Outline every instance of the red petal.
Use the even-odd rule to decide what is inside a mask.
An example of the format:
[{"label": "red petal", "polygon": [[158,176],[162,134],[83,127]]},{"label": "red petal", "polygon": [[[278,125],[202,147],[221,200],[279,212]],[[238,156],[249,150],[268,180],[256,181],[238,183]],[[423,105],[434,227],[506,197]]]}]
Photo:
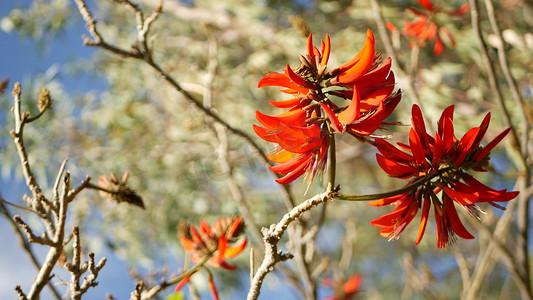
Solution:
[{"label": "red petal", "polygon": [[398,32],[398,28],[392,23],[390,22],[386,22],[385,24],[386,28],[392,32]]},{"label": "red petal", "polygon": [[326,65],[329,59],[330,53],[330,39],[329,34],[326,33],[326,40],[323,48],[322,51],[321,65],[324,66]]},{"label": "red petal", "polygon": [[256,134],[264,140],[266,141],[275,143],[276,141],[275,130],[269,129],[255,125],[254,123],[253,125],[253,129]]},{"label": "red petal", "polygon": [[261,79],[258,84],[258,88],[269,86],[277,86],[289,88],[291,90],[282,90],[283,92],[288,93],[293,93],[297,92],[305,96],[310,90],[299,86],[290,80],[291,79],[284,74],[278,73],[270,73]]},{"label": "red petal", "polygon": [[224,259],[227,259],[232,258],[236,256],[242,252],[245,248],[247,243],[247,239],[245,238],[242,243],[236,246],[226,248]]},{"label": "red petal", "polygon": [[413,167],[409,165],[403,165],[398,163],[379,154],[376,154],[376,158],[378,163],[382,169],[390,175],[390,176],[403,179],[408,178],[414,175],[418,174],[418,169]]},{"label": "red petal", "polygon": [[456,166],[460,166],[463,162],[467,155],[471,152],[472,146],[473,145],[480,130],[480,128],[479,127],[475,127],[471,129],[461,138],[457,151],[461,154],[457,158],[454,163]]},{"label": "red petal", "polygon": [[468,4],[464,4],[460,7],[459,8],[449,12],[449,14],[453,16],[457,16],[462,15],[469,11],[469,4],[467,3]]},{"label": "red petal", "polygon": [[344,111],[340,112],[338,116],[338,120],[343,124],[350,124],[360,117],[360,100],[361,102],[357,88],[354,85],[353,90],[353,96],[351,101],[349,105]]},{"label": "red petal", "polygon": [[183,247],[185,252],[190,252],[192,251],[194,246],[196,243],[189,239],[184,237],[181,237],[181,241],[182,247]]},{"label": "red petal", "polygon": [[283,163],[289,160],[297,154],[289,151],[287,151],[281,148],[277,148],[279,149],[270,154],[267,154],[267,158],[272,161],[276,163]]},{"label": "red petal", "polygon": [[409,197],[409,194],[407,193],[403,193],[405,194],[401,194],[394,196],[390,197],[368,202],[366,203],[369,205],[378,207],[379,206],[384,206],[389,205],[395,202],[403,199]]},{"label": "red petal", "polygon": [[222,235],[218,240],[218,251],[216,255],[217,259],[216,259],[218,263],[224,260],[226,250],[228,242],[225,235]]},{"label": "red petal", "polygon": [[[361,90],[359,90],[360,94],[361,101],[361,110],[369,110],[374,109],[379,106],[379,104],[385,100],[390,96],[394,89],[395,85],[395,80],[394,73],[391,71],[389,76],[382,84],[379,88],[373,89],[366,89],[373,92],[367,95],[362,95]],[[360,85],[356,84],[358,87]]]},{"label": "red petal", "polygon": [[174,291],[174,292],[178,292],[186,283],[188,283],[193,274],[192,274],[188,276],[179,281]]},{"label": "red petal", "polygon": [[206,235],[210,235],[212,233],[209,225],[204,219],[200,224],[200,231],[204,236]]},{"label": "red petal", "polygon": [[430,0],[418,0],[419,3],[425,8],[429,11],[433,11],[433,5]]},{"label": "red petal", "polygon": [[300,87],[304,87],[308,89],[313,88],[314,88],[313,84],[309,82],[302,78],[297,74],[290,68],[289,64],[287,64],[286,67],[285,72],[286,76]]},{"label": "red petal", "polygon": [[303,174],[304,174],[306,170],[307,164],[302,164],[296,169],[290,173],[283,177],[275,180],[277,183],[284,184],[288,184],[295,180]]},{"label": "red petal", "polygon": [[385,141],[381,139],[377,139],[372,142],[372,143],[384,156],[389,158],[393,160],[405,163],[408,163],[413,160],[413,157],[407,153],[402,151],[386,141]]},{"label": "red petal", "polygon": [[371,221],[370,223],[374,226],[382,228],[386,228],[390,226],[394,226],[398,225],[398,220],[401,218],[405,211],[409,209],[410,207],[411,198],[406,198],[406,201],[402,201],[402,203],[394,210],[382,216]]},{"label": "red petal", "polygon": [[428,217],[430,209],[431,200],[426,198],[428,198],[428,196],[424,196],[424,202],[422,210],[421,222],[420,223],[416,241],[415,243],[417,246],[420,242],[424,234],[428,219]]},{"label": "red petal", "polygon": [[331,109],[330,107],[322,103],[320,103],[320,105],[326,114],[330,122],[331,127],[337,132],[341,133],[344,132],[344,128],[339,120],[335,114]]},{"label": "red petal", "polygon": [[294,110],[296,111],[291,111],[275,116],[269,116],[262,113],[256,110],[256,118],[262,125],[272,129],[278,129],[286,127],[285,125],[303,125],[306,118],[306,110]]},{"label": "red petal", "polygon": [[361,60],[366,51],[365,51],[369,46],[369,44],[374,44],[374,37],[372,31],[369,29],[367,29],[367,34],[365,42],[361,50],[354,57],[337,68],[331,72],[333,76],[342,73],[346,71],[352,67]]},{"label": "red petal", "polygon": [[445,209],[446,214],[449,218],[452,229],[457,235],[465,239],[472,239],[475,237],[469,233],[462,223],[458,215],[454,205],[452,201],[445,201],[448,199],[444,199],[444,203]]},{"label": "red petal", "polygon": [[292,98],[294,99],[291,99],[283,101],[269,101],[269,103],[275,107],[280,108],[290,108],[295,106],[300,103],[300,99],[296,98]]},{"label": "red petal", "polygon": [[449,198],[464,206],[472,205],[478,202],[479,198],[479,193],[475,192],[471,193],[468,193],[457,191],[446,186],[445,187],[444,185],[443,190]]},{"label": "red petal", "polygon": [[411,150],[415,159],[416,164],[420,166],[423,166],[427,164],[425,157],[425,150],[415,130],[412,128],[410,131],[409,138]]},{"label": "red petal", "polygon": [[229,237],[233,237],[234,234],[236,230],[239,226],[239,225],[242,221],[242,217],[237,217],[233,223],[231,225],[226,234]]},{"label": "red petal", "polygon": [[384,81],[389,73],[391,68],[391,59],[389,56],[384,63],[380,66],[370,72],[367,73],[356,82],[357,86],[360,88],[371,85],[377,85]]},{"label": "red petal", "polygon": [[493,148],[506,136],[511,129],[512,128],[508,128],[501,133],[473,156],[475,161],[479,161],[486,157]]},{"label": "red petal", "polygon": [[436,36],[436,40],[433,52],[436,56],[440,56],[442,54],[444,47],[444,45],[440,37],[441,36],[437,34]]},{"label": "red petal", "polygon": [[[347,70],[338,75],[336,79],[336,82],[347,84],[352,83],[359,79],[369,70],[372,65],[374,61],[375,53],[375,42],[373,34],[369,30],[370,34],[367,37],[367,39],[363,47],[364,52],[360,60]],[[331,81],[334,82],[335,80]]]},{"label": "red petal", "polygon": [[314,52],[314,48],[313,43],[312,33],[310,33],[310,34],[307,41],[307,53],[311,59],[311,62],[315,61],[314,60],[314,56],[315,56]]},{"label": "red petal", "polygon": [[375,111],[366,115],[365,117],[358,119],[361,121],[356,123],[348,125],[347,129],[351,132],[357,135],[362,136],[366,136],[371,134],[381,126],[386,115],[383,102],[381,103],[378,109]]},{"label": "red petal", "polygon": [[280,174],[287,174],[293,171],[298,168],[301,164],[304,164],[308,162],[309,158],[313,155],[315,154],[312,153],[307,154],[309,155],[303,156],[299,155],[295,156],[291,159],[284,163],[274,166],[268,168],[273,172]]},{"label": "red petal", "polygon": [[412,117],[411,121],[412,123],[412,127],[415,131],[420,139],[423,143],[424,147],[428,145],[427,141],[427,137],[425,124],[422,112],[419,106],[415,104],[412,108]]},{"label": "red petal", "polygon": [[211,272],[210,273],[209,269],[206,269],[208,277],[208,282],[209,288],[212,294],[214,300],[219,300],[219,298],[217,290],[213,280]]},{"label": "red petal", "polygon": [[353,275],[344,283],[343,288],[343,292],[346,294],[351,294],[357,292],[361,285],[362,281],[362,280],[361,276],[357,275]]},{"label": "red petal", "polygon": [[491,117],[491,113],[489,112],[484,118],[479,127],[480,129],[474,143],[473,142],[472,149],[474,150],[478,147],[486,132],[488,128],[490,121]]}]

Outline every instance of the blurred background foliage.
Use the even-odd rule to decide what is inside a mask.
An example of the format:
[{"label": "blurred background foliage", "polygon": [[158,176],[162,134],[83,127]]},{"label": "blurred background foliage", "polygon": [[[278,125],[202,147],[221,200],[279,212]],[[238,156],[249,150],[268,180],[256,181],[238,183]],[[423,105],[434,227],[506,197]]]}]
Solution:
[{"label": "blurred background foliage", "polygon": [[[86,248],[109,247],[134,267],[154,268],[172,262],[185,260],[175,230],[181,218],[195,225],[204,219],[212,223],[217,217],[240,213],[228,187],[228,174],[223,173],[219,164],[220,144],[212,123],[141,61],[125,59],[101,50],[96,50],[89,60],[74,58],[68,64],[52,66],[45,74],[37,74],[23,85],[24,103],[30,111],[36,111],[35,101],[42,85],[52,91],[53,111],[25,132],[33,166],[40,180],[52,183],[59,162],[69,156],[69,168],[78,181],[88,174],[95,179],[112,171],[119,175],[130,169],[129,185],[144,199],[146,209],[106,201],[94,193],[86,193],[74,206],[70,221],[80,223],[86,231]],[[199,98],[205,93],[210,57],[215,57],[217,66],[212,83],[212,107],[233,126],[247,132],[267,150],[269,145],[253,135],[256,109],[268,114],[278,113],[266,101],[284,99],[276,88],[256,89],[258,81],[269,71],[281,72],[287,62],[295,68],[299,63],[298,54],[304,53],[308,30],[314,34],[316,44],[328,32],[332,39],[331,67],[350,59],[361,48],[368,27],[376,33],[377,49],[384,52],[369,0],[290,1],[260,0],[164,1],[162,16],[152,27],[149,43],[154,48],[154,59],[186,89]],[[400,240],[388,243],[368,221],[390,211],[356,203],[335,201],[328,204],[326,221],[317,238],[317,263],[328,257],[329,268],[325,275],[360,273],[364,275],[363,299],[393,299],[401,295],[407,299],[456,299],[463,288],[454,254],[459,250],[471,266],[487,240],[461,240],[447,250],[437,249],[434,225],[430,226],[421,245],[413,245],[417,225],[407,229]],[[440,20],[452,32],[457,44],[454,48],[447,44],[442,56],[434,57],[431,43],[421,50],[415,86],[423,103],[428,123],[435,124],[443,108],[455,103],[457,132],[478,125],[487,111],[494,113],[487,137],[494,137],[504,127],[487,83],[468,15]],[[265,226],[278,221],[286,210],[281,198],[281,189],[250,147],[240,138],[229,134],[229,156],[235,180],[249,204],[256,224]],[[13,10],[0,21],[1,29],[44,44],[53,36],[60,35],[70,26],[84,27],[74,3],[66,0],[34,0]],[[531,2],[496,0],[498,18],[507,46],[511,67],[522,93],[531,105],[533,46]],[[402,183],[388,177],[375,163],[375,149],[344,136],[337,144],[338,182],[346,193],[374,193],[398,188]],[[110,0],[97,0],[88,3],[106,40],[127,49],[137,40],[135,18],[126,8]],[[494,171],[482,178],[501,188],[512,188],[516,172],[511,148],[500,147],[493,157]],[[517,298],[518,292],[507,272],[496,265],[482,289],[483,299]],[[414,15],[406,7],[421,7],[416,1],[390,1],[382,6],[383,18],[401,28],[405,20],[414,20]],[[13,170],[20,177],[15,151],[5,130],[1,139],[2,175],[9,176]],[[96,87],[86,86],[82,94],[73,93],[54,76],[58,72],[96,78]],[[412,100],[406,94],[390,120],[409,125]],[[299,202],[325,188],[318,179],[305,196],[303,183],[293,183],[294,198]],[[409,126],[396,126],[382,133],[393,135],[393,140],[405,142]],[[11,128],[10,98],[8,93],[2,97],[4,128]],[[402,65],[409,65],[411,53],[403,36],[397,55]],[[482,28],[488,40],[490,53],[495,55],[494,41],[482,9]],[[231,287],[236,277],[214,276],[221,287]],[[149,13],[159,2],[155,0],[138,0],[139,5]],[[490,225],[500,213],[485,206],[487,213],[483,221]],[[438,1],[451,10],[462,5],[463,1]],[[242,255],[240,271],[247,273],[247,255]],[[318,210],[305,216],[309,221],[317,218]],[[253,247],[259,243],[249,235]],[[296,268],[290,260],[286,266]]]}]

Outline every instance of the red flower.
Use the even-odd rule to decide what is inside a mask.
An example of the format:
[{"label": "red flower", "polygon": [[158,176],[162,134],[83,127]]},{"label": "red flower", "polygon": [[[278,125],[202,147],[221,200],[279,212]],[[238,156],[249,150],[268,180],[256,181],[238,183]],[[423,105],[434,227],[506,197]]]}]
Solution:
[{"label": "red flower", "polygon": [[[236,256],[243,251],[248,240],[245,237],[238,245],[228,248],[228,244],[236,241],[243,231],[242,217],[232,217],[230,218],[220,218],[210,227],[207,222],[202,221],[198,232],[192,224],[190,228],[191,239],[184,236],[181,237],[181,242],[185,252],[190,253],[192,261],[197,263],[209,257],[207,264],[216,268],[221,267],[228,270],[235,270],[236,267],[228,264],[225,260]],[[206,268],[208,276],[209,284],[214,299],[218,299],[218,295],[210,271]],[[177,291],[187,283],[194,273],[179,281],[177,285],[175,291]]]},{"label": "red flower", "polygon": [[[313,46],[312,34],[307,41],[307,56],[300,56],[301,65],[293,70],[288,64],[283,73],[270,73],[259,82],[258,87],[279,86],[283,88],[281,92],[292,95],[292,99],[281,101],[269,101],[273,106],[289,110],[273,117],[256,112],[256,118],[263,127],[254,125],[254,131],[265,140],[279,145],[268,157],[270,160],[280,164],[270,168],[274,172],[285,176],[275,181],[282,184],[288,184],[305,173],[310,184],[317,172],[324,172],[331,134],[347,132],[359,138],[363,138],[372,134],[384,124],[383,120],[387,118],[401,99],[400,92],[393,93],[395,81],[390,58],[384,60],[375,55],[375,41],[372,32],[368,29],[365,44],[358,54],[347,62],[326,73],[330,52],[330,40],[327,34],[325,41],[321,41],[321,50]],[[342,103],[346,100],[351,101],[348,106],[342,107],[334,102]]]},{"label": "red flower", "polygon": [[421,208],[422,214],[416,244],[420,243],[425,230],[431,205],[433,203],[437,227],[437,242],[439,248],[446,246],[449,241],[453,241],[455,234],[466,239],[474,238],[466,229],[459,218],[454,203],[460,205],[472,215],[481,210],[476,204],[486,202],[500,208],[495,202],[506,202],[516,197],[519,192],[497,191],[483,184],[467,173],[468,170],[484,172],[489,159],[488,154],[509,132],[510,128],[502,132],[486,146],[480,146],[481,141],[487,130],[490,120],[490,113],[486,115],[480,126],[472,128],[459,140],[454,134],[453,114],[454,106],[448,107],[443,113],[438,124],[438,129],[434,138],[426,133],[423,117],[419,107],[414,105],[412,111],[412,126],[409,137],[409,145],[398,144],[405,152],[383,140],[377,138],[373,143],[382,154],[377,154],[377,160],[382,169],[391,176],[404,179],[412,178],[406,186],[423,181],[418,187],[399,195],[368,203],[374,206],[383,206],[391,204],[398,206],[395,210],[370,222],[375,226],[382,228],[380,232],[382,236],[397,239]]},{"label": "red flower", "polygon": [[363,277],[360,275],[353,275],[345,282],[341,281],[341,280],[326,278],[322,281],[322,285],[332,288],[334,293],[333,296],[328,297],[323,300],[352,300],[359,291],[361,286]]},{"label": "red flower", "polygon": [[[445,35],[453,46],[455,45],[455,41],[449,30],[443,26],[437,26],[436,17],[439,13],[444,13],[452,16],[456,16],[464,14],[469,11],[469,5],[465,4],[457,9],[450,11],[446,11],[436,6],[429,0],[417,0],[424,8],[424,12],[413,8],[407,8],[419,17],[412,22],[405,21],[404,26],[404,33],[409,36],[413,37],[420,46],[424,45],[426,41],[435,40],[435,45],[433,51],[435,55],[441,55],[444,48],[444,45],[441,38],[441,33]],[[392,27],[390,24],[388,27]]]}]

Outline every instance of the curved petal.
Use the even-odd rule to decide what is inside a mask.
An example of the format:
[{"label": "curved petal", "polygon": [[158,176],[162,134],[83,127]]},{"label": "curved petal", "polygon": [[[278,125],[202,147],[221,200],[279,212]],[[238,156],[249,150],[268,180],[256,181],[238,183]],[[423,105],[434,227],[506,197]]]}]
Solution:
[{"label": "curved petal", "polygon": [[453,231],[454,232],[459,236],[465,239],[472,239],[475,237],[469,233],[462,223],[458,215],[454,205],[452,201],[447,201],[447,199],[444,199],[444,206],[446,214],[449,218],[450,224]]},{"label": "curved petal", "polygon": [[365,53],[367,49],[372,43],[372,48],[374,47],[373,45],[375,41],[374,36],[371,30],[367,28],[367,34],[365,42],[362,48],[354,57],[337,68],[331,72],[333,76],[334,75],[337,75],[346,71],[353,67],[353,66],[359,62]]},{"label": "curved petal", "polygon": [[330,122],[331,127],[337,132],[341,133],[344,132],[344,128],[339,120],[335,114],[331,109],[330,107],[322,103],[320,103],[320,105],[326,114]]},{"label": "curved petal", "polygon": [[343,124],[350,124],[360,117],[360,100],[361,102],[357,88],[354,85],[353,90],[353,96],[351,101],[348,107],[344,110],[338,114],[338,120]]},{"label": "curved petal", "polygon": [[457,191],[446,186],[443,186],[443,190],[448,197],[454,201],[464,206],[472,205],[477,203],[479,199],[479,193],[475,192],[471,193],[468,193]]},{"label": "curved petal", "polygon": [[269,167],[269,169],[273,172],[280,174],[287,174],[296,169],[302,164],[305,164],[313,154],[314,153],[309,153],[308,155],[304,156],[298,155],[289,160],[288,161],[278,165]]},{"label": "curved petal", "polygon": [[289,160],[297,154],[283,149],[282,148],[278,148],[278,150],[273,152],[274,153],[267,154],[267,158],[273,162],[278,163],[283,163]]},{"label": "curved petal", "polygon": [[270,129],[258,126],[254,124],[253,125],[253,129],[256,134],[264,140],[266,141],[276,143],[275,130]]},{"label": "curved petal", "polygon": [[291,82],[292,81],[300,87],[305,87],[303,88],[309,89],[314,88],[313,84],[310,82],[309,82],[302,78],[297,74],[290,68],[289,64],[287,64],[286,67],[285,72],[286,76],[290,78]]},{"label": "curved petal", "polygon": [[390,71],[391,67],[391,63],[392,61],[390,57],[388,57],[384,63],[380,66],[370,72],[367,73],[358,80],[357,79],[356,85],[360,88],[365,87],[371,85],[378,85],[386,79]]},{"label": "curved petal", "polygon": [[330,39],[329,34],[326,33],[325,42],[325,44],[323,44],[322,55],[321,62],[319,63],[323,66],[325,66],[329,60],[331,44],[330,46]]},{"label": "curved petal", "polygon": [[374,61],[375,55],[375,42],[373,34],[371,34],[365,43],[363,47],[365,50],[360,60],[347,70],[341,73],[336,77],[336,81],[340,83],[346,84],[353,83],[362,77],[369,70],[372,65]]},{"label": "curved petal", "polygon": [[247,239],[245,238],[239,245],[231,247],[226,248],[224,259],[227,259],[232,258],[236,256],[242,252],[245,248],[247,244]]},{"label": "curved petal", "polygon": [[416,245],[418,245],[422,239],[422,238],[424,234],[428,219],[430,208],[431,200],[426,198],[429,196],[424,196],[424,202],[422,210],[422,214],[418,232],[417,237],[415,244]]},{"label": "curved petal", "polygon": [[466,132],[465,135],[461,139],[458,146],[457,151],[459,151],[459,155],[455,161],[454,162],[455,166],[460,166],[463,162],[467,155],[471,153],[471,150],[474,143],[479,133],[480,129],[479,127],[475,127]]},{"label": "curved petal", "polygon": [[385,108],[383,103],[381,103],[377,110],[366,115],[358,120],[358,122],[348,125],[347,126],[347,130],[357,135],[362,136],[367,136],[375,132],[381,125],[386,115],[385,112]]},{"label": "curved petal", "polygon": [[501,133],[495,138],[479,151],[475,153],[474,158],[475,161],[480,161],[487,156],[492,149],[507,135],[512,128],[508,128]]},{"label": "curved petal", "polygon": [[400,164],[379,154],[376,154],[376,158],[379,165],[386,173],[393,177],[404,179],[418,174],[418,169],[409,165]]},{"label": "curved petal", "polygon": [[275,107],[280,108],[290,108],[295,106],[300,103],[300,99],[296,98],[292,98],[292,99],[281,101],[269,101],[270,104]]}]

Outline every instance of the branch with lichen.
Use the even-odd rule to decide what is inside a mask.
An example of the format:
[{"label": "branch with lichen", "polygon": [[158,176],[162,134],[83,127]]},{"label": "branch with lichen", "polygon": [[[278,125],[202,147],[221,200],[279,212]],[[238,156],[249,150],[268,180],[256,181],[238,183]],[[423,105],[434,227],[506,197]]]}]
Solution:
[{"label": "branch with lichen", "polygon": [[261,264],[253,276],[247,298],[248,300],[257,299],[259,296],[263,281],[267,274],[273,271],[276,264],[286,260],[292,258],[292,254],[288,253],[284,253],[280,250],[278,250],[278,244],[290,224],[297,219],[299,219],[302,215],[304,213],[316,206],[326,202],[331,199],[333,199],[339,188],[337,188],[318,194],[313,197],[306,200],[295,207],[289,212],[283,216],[281,220],[276,224],[272,224],[269,229],[263,227],[263,238],[265,249],[265,256]]},{"label": "branch with lichen", "polygon": [[[53,190],[52,200],[48,199],[44,194],[32,170],[23,136],[25,125],[38,120],[52,105],[49,91],[43,88],[39,97],[38,103],[39,113],[34,116],[30,116],[30,112],[21,112],[21,85],[17,82],[13,91],[14,105],[13,111],[15,122],[15,130],[10,131],[16,145],[26,183],[33,195],[24,197],[30,210],[38,216],[45,226],[46,230],[40,235],[35,235],[29,224],[17,215],[13,217],[13,222],[19,226],[21,231],[16,230],[21,234],[25,233],[28,244],[35,243],[49,247],[45,260],[42,264],[38,264],[35,259],[31,259],[38,265],[39,271],[28,293],[24,292],[19,285],[15,289],[20,299],[39,299],[41,292],[45,285],[50,285],[50,280],[54,277],[52,271],[64,253],[64,249],[71,237],[65,237],[65,232],[68,207],[76,195],[88,186],[90,178],[86,179],[80,186],[70,189],[70,174],[65,172],[66,160],[61,164]],[[71,299],[79,299],[92,286],[97,284],[96,279],[105,262],[105,257],[96,265],[94,261],[94,254],[89,254],[89,261],[80,266],[81,251],[79,237],[79,231],[76,226],[73,231],[74,241],[74,257],[72,262],[65,264],[65,268],[73,274],[71,283]],[[89,274],[85,277],[81,285],[79,281],[82,274],[89,270]],[[24,249],[32,256],[31,249],[25,245]],[[53,291],[57,298],[58,294],[53,288]]]}]

